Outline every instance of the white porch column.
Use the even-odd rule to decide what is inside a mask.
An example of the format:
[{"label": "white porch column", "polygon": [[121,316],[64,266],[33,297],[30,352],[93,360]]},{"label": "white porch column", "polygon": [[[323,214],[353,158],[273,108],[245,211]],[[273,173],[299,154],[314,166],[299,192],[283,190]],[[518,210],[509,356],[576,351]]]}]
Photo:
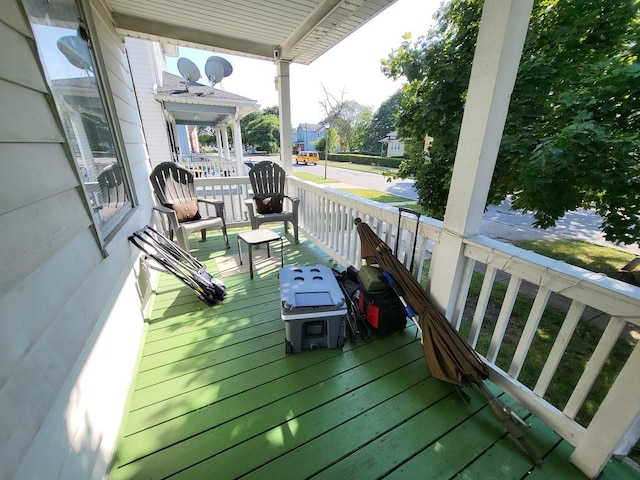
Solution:
[{"label": "white porch column", "polygon": [[462,252],[464,238],[478,233],[490,185],[523,47],[532,8],[533,0],[486,0],[484,4],[458,146],[444,221],[444,228],[436,245],[430,270],[430,293],[434,301],[450,320],[459,289],[464,263]]},{"label": "white porch column", "polygon": [[233,139],[234,145],[235,155],[237,166],[237,175],[240,176],[244,175],[243,148],[240,121],[238,117],[234,121]]},{"label": "white porch column", "polygon": [[229,139],[228,134],[227,125],[225,122],[222,127],[221,126],[222,132],[224,159],[228,161],[229,161],[231,157],[230,156]]},{"label": "white porch column", "polygon": [[291,174],[292,172],[291,117],[290,82],[289,69],[290,63],[287,61],[279,61],[277,64],[277,87],[279,99],[280,138],[281,154],[280,154],[282,166],[287,174]]},{"label": "white porch column", "polygon": [[219,159],[223,159],[223,147],[221,135],[221,131],[219,127],[215,128],[216,141],[216,145]]}]

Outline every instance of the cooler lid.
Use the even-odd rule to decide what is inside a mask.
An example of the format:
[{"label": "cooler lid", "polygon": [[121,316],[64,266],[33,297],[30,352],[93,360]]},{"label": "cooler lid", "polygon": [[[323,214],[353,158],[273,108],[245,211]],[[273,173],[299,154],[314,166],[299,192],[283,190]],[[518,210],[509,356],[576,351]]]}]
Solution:
[{"label": "cooler lid", "polygon": [[318,265],[314,266],[284,266],[280,272],[280,286],[282,306],[286,311],[301,310],[308,311],[312,309],[318,311],[330,311],[344,308],[346,304],[345,298],[332,270],[325,266]]}]

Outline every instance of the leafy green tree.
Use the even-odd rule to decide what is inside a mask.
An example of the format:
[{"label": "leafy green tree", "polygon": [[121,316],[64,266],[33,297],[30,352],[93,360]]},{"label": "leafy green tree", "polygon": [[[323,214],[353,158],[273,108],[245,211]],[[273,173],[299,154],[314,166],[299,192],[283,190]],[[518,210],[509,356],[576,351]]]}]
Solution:
[{"label": "leafy green tree", "polygon": [[275,153],[279,151],[279,120],[277,116],[270,114],[264,114],[256,117],[247,124],[242,136],[246,144],[255,146],[259,149],[271,153]]},{"label": "leafy green tree", "polygon": [[343,102],[340,113],[334,121],[334,125],[340,138],[340,151],[352,151],[361,149],[365,138],[366,129],[370,123],[372,114],[371,108],[360,104],[352,100],[348,100]]},{"label": "leafy green tree", "polygon": [[277,117],[279,117],[279,108],[276,104],[275,106],[266,107],[262,109],[263,114],[270,115],[274,115]]},{"label": "leafy green tree", "polygon": [[249,123],[256,119],[264,114],[261,110],[257,110],[248,114],[242,118],[240,120],[240,126],[242,131],[244,131]]},{"label": "leafy green tree", "polygon": [[381,152],[381,145],[379,141],[388,133],[396,130],[396,113],[400,107],[400,102],[402,91],[399,90],[381,104],[379,108],[375,111],[369,124],[366,129],[362,150],[378,154]]},{"label": "leafy green tree", "polygon": [[208,126],[197,126],[198,143],[202,146],[213,146],[216,141],[216,137],[212,127]]},{"label": "leafy green tree", "polygon": [[[550,227],[568,211],[581,207],[594,207],[603,218],[602,229],[608,239],[628,244],[640,242],[640,106],[639,91],[640,77],[638,32],[640,2],[631,0],[538,0],[534,7],[488,201],[495,204],[511,193],[515,207],[531,211],[539,227]],[[442,217],[445,208],[481,11],[482,2],[474,0],[452,0],[437,12],[437,27],[415,42],[406,39],[382,66],[386,74],[395,78],[403,76],[409,80],[402,92],[398,124],[401,136],[412,139],[413,160],[402,163],[401,174],[415,175],[421,203],[434,216]],[[433,139],[426,156],[418,151],[427,132]]]},{"label": "leafy green tree", "polygon": [[327,138],[329,142],[329,152],[335,152],[338,148],[339,141],[339,137],[335,128],[328,129],[327,135],[326,135],[317,139],[316,141],[312,142],[314,146],[318,152],[324,154],[326,150],[327,144]]}]

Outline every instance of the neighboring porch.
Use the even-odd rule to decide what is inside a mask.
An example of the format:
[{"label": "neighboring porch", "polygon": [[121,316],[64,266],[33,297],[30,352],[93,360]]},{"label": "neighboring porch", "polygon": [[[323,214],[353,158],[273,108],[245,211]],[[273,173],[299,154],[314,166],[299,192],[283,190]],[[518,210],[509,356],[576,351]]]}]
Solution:
[{"label": "neighboring porch", "polygon": [[[473,400],[466,406],[452,386],[431,377],[412,322],[405,331],[369,341],[348,342],[343,349],[320,349],[286,356],[284,346],[284,323],[280,318],[278,272],[280,247],[273,245],[271,262],[266,259],[264,247],[259,255],[255,278],[251,282],[245,268],[238,270],[236,230],[230,233],[232,249],[225,251],[217,235],[202,243],[192,237],[193,253],[228,286],[228,297],[219,305],[208,308],[174,277],[162,274],[141,349],[141,355],[110,479],[152,478],[364,478],[484,478],[532,478],[587,478],[567,459],[574,449],[540,420],[530,415],[504,394],[502,398],[533,425],[526,433],[544,459],[544,465],[536,467],[490,412],[478,389],[467,389]],[[334,262],[306,237],[296,246],[288,234],[285,241],[285,264],[335,266]],[[623,478],[626,466],[612,461],[602,478]]]}]

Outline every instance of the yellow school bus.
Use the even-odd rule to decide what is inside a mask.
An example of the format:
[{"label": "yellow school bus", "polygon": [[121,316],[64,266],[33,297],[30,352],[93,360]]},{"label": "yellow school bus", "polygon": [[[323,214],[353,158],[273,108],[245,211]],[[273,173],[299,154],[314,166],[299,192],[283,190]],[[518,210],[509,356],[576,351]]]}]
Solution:
[{"label": "yellow school bus", "polygon": [[296,164],[302,163],[305,164],[310,164],[317,165],[319,160],[319,156],[318,152],[314,151],[300,151],[296,156]]}]

